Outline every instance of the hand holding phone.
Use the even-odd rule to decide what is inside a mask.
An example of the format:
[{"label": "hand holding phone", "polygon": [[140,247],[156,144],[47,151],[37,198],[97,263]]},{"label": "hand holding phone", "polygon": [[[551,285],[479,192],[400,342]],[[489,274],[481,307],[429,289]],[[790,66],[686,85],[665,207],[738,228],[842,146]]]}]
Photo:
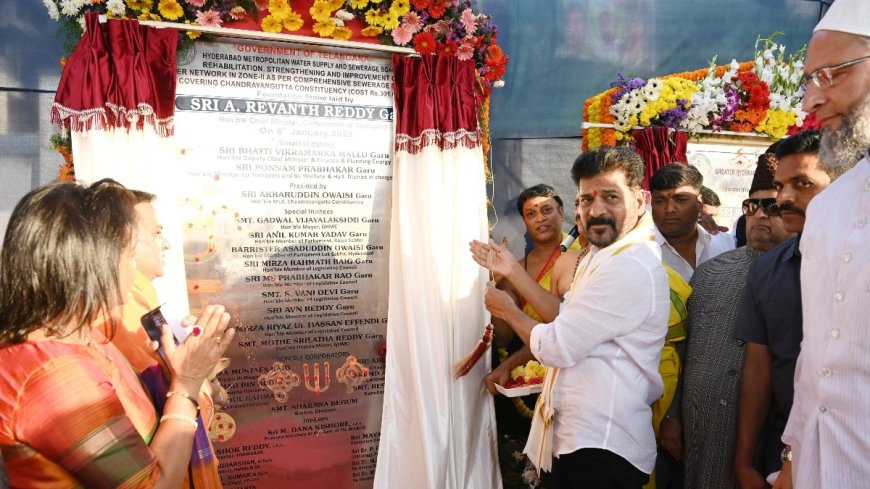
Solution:
[{"label": "hand holding phone", "polygon": [[[158,343],[157,352],[165,367],[169,367],[169,362],[166,356],[161,342],[163,326],[169,324],[161,312],[161,306],[158,306],[142,316],[140,320],[142,325],[150,339]],[[173,336],[176,345],[179,341]]]}]

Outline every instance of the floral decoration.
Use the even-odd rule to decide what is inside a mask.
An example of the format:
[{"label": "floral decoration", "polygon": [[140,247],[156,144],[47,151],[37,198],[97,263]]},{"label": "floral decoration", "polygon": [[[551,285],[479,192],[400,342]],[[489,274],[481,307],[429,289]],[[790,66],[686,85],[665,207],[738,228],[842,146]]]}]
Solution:
[{"label": "floral decoration", "polygon": [[62,156],[64,163],[58,167],[58,181],[75,181],[75,174],[73,160],[71,138],[70,134],[62,135],[56,134],[51,136],[51,146]]},{"label": "floral decoration", "polygon": [[754,133],[776,138],[818,126],[815,116],[804,112],[801,107],[804,90],[802,84],[803,58],[805,47],[790,55],[786,54],[785,46],[776,43],[774,39],[782,33],[775,33],[767,38],[759,38],[756,42],[756,56],[754,61],[717,66],[715,57],[707,68],[650,79],[617,77],[610,89],[587,100],[583,108],[583,121],[597,124],[583,130],[583,150],[604,145],[625,143],[631,139],[630,132],[635,127],[665,126],[693,133],[728,131],[742,133]]},{"label": "floral decoration", "polygon": [[510,373],[510,380],[505,387],[508,388],[527,385],[542,384],[547,371],[547,367],[534,360],[530,360],[524,365],[515,367]]},{"label": "floral decoration", "polygon": [[[93,11],[115,18],[131,18],[219,27],[226,22],[241,21],[247,18],[253,19],[262,31],[275,33],[300,31],[307,23],[316,36],[348,41],[353,35],[352,25],[364,36],[377,38],[381,43],[412,48],[422,55],[454,56],[461,60],[474,59],[479,81],[477,89],[479,100],[486,98],[503,77],[509,60],[496,43],[498,30],[489,17],[475,10],[471,0],[314,0],[307,12],[311,20],[306,19],[294,6],[294,0],[43,0],[50,18],[72,27],[73,36],[80,36],[84,28],[84,14]],[[192,40],[200,36],[199,32],[189,31],[186,36]]]},{"label": "floral decoration", "polygon": [[474,59],[479,82],[478,91],[481,98],[487,97],[493,87],[504,75],[509,60],[496,43],[498,32],[497,26],[491,22],[489,17],[474,10],[472,0],[348,0],[345,9],[358,18],[363,18],[369,26],[361,31],[364,36],[377,37],[385,44],[412,47],[421,55],[436,54],[455,57],[461,60]]}]

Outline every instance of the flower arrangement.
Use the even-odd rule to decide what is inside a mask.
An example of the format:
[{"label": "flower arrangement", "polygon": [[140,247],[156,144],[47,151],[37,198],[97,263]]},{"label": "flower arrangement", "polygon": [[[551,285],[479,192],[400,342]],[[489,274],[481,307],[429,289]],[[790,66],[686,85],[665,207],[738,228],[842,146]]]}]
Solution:
[{"label": "flower arrangement", "polygon": [[790,55],[786,54],[785,47],[776,43],[775,39],[781,33],[775,33],[767,38],[759,38],[756,42],[756,56],[754,61],[716,66],[716,58],[704,69],[645,80],[641,78],[626,79],[620,74],[608,90],[587,100],[583,109],[584,121],[613,127],[588,127],[583,130],[583,149],[623,143],[631,140],[630,131],[635,127],[665,126],[695,134],[702,132],[721,132],[754,133],[776,138],[818,125],[815,117],[801,110],[803,91],[801,80],[805,47]]},{"label": "flower arrangement", "polygon": [[471,0],[349,0],[347,10],[360,17],[364,16],[368,28],[361,30],[363,35],[380,38],[382,43],[412,47],[421,55],[438,53],[443,56],[453,56],[461,60],[474,59],[478,75],[480,94],[485,98],[504,75],[508,58],[496,43],[498,32],[497,26],[490,22],[490,17],[474,11]]},{"label": "flower arrangement", "polygon": [[176,22],[206,26],[220,26],[224,21],[241,20],[256,10],[253,0],[42,0],[52,20],[67,23],[77,23],[80,27],[79,35],[84,28],[84,14],[95,11],[113,18],[135,18],[141,20]]},{"label": "flower arrangement", "polygon": [[[71,27],[73,37],[79,37],[84,29],[84,14],[93,11],[115,18],[132,18],[219,27],[228,22],[247,20],[266,33],[295,32],[308,25],[316,36],[348,41],[353,35],[352,23],[358,26],[361,35],[378,39],[383,44],[410,47],[422,55],[433,54],[456,57],[461,60],[474,60],[478,77],[478,96],[484,100],[504,76],[508,59],[497,43],[498,28],[489,17],[475,10],[471,0],[314,0],[310,2],[295,0],[43,0],[50,17]],[[298,6],[310,4],[308,22]],[[200,33],[189,31],[187,37],[196,38]]]},{"label": "flower arrangement", "polygon": [[510,388],[526,385],[542,384],[547,368],[535,360],[531,360],[524,365],[519,366],[513,369],[510,373],[511,379],[505,387]]}]

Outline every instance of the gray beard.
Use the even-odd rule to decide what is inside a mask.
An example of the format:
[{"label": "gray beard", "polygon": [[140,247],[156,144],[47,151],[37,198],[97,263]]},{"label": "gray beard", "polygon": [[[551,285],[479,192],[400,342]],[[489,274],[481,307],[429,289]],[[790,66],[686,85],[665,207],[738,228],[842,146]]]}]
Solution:
[{"label": "gray beard", "polygon": [[819,156],[823,164],[829,167],[832,175],[839,175],[854,166],[870,148],[870,95],[866,95],[858,104],[857,107],[846,116],[842,126],[837,130],[832,132],[824,131],[821,140]]}]

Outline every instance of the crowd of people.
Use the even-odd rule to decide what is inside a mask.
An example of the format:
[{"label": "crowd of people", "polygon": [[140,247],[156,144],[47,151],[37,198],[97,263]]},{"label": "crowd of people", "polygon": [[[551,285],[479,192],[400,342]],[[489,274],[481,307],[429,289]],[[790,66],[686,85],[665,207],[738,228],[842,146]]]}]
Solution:
[{"label": "crowd of people", "polygon": [[[742,209],[741,241],[710,223],[719,201],[695,168],[678,162],[657,169],[649,181],[649,195],[642,188],[644,161],[630,148],[601,146],[578,156],[570,172],[578,189],[575,221],[587,246],[558,256],[555,237],[545,244],[536,240],[545,218],[520,207],[533,247],[523,260],[517,260],[503,243],[472,241],[470,248],[473,259],[496,278],[487,287],[485,302],[498,331],[523,342],[484,379],[485,388],[495,394],[494,384],[504,384],[511,369],[532,358],[548,367],[523,448],[536,470],[550,477],[532,482],[533,487],[578,488],[864,488],[870,472],[861,457],[870,447],[868,404],[870,393],[870,283],[866,272],[870,191],[870,5],[857,0],[838,0],[816,27],[806,55],[804,109],[817,115],[822,129],[800,132],[776,143],[761,155]],[[538,272],[547,255],[554,264],[545,284]],[[517,429],[511,420],[501,417],[498,430]],[[528,267],[533,251],[538,256],[535,267]]]}]

